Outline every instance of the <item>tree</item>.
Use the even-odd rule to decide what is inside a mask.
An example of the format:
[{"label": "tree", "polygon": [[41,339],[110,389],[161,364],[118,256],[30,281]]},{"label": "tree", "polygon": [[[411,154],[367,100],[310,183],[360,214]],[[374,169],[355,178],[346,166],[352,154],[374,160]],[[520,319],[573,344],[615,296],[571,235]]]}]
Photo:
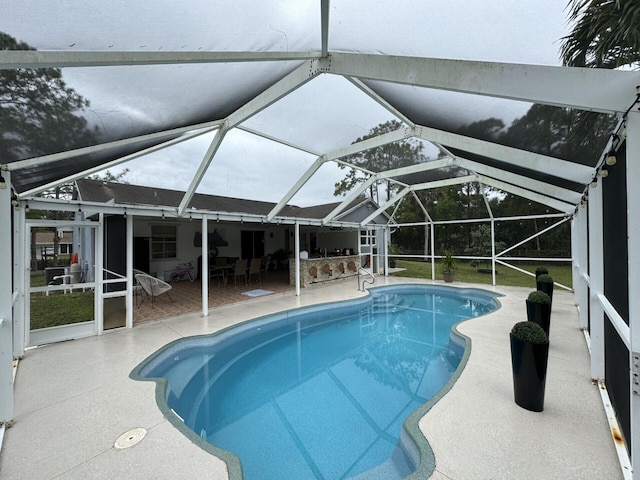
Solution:
[{"label": "tree", "polygon": [[[63,82],[61,70],[53,68],[33,69],[20,68],[0,70],[0,157],[6,162],[48,154],[94,144],[97,130],[90,130],[86,119],[77,113],[88,107],[89,102]],[[0,32],[0,50],[34,50],[31,46],[5,33]],[[68,198],[72,190],[67,186],[61,185],[42,195],[57,198]],[[28,217],[62,219],[61,212],[44,212],[30,211]],[[32,268],[37,268],[35,257],[35,236],[32,236]],[[54,230],[54,263],[57,259],[58,245],[58,238]]]},{"label": "tree", "polygon": [[[88,106],[90,103],[63,82],[61,71],[54,68],[32,69],[20,68],[14,69],[0,70],[0,154],[4,162],[58,152],[94,144],[97,130],[89,130],[86,118],[76,114]],[[18,41],[6,33],[0,32],[0,50],[34,50],[28,44]]]},{"label": "tree", "polygon": [[[423,144],[417,139],[408,139],[377,147],[345,157],[345,162],[372,172],[379,172],[423,162],[426,160],[423,153]],[[351,168],[345,178],[335,184],[334,195],[339,196],[351,190],[368,178],[370,174],[364,174],[358,169]],[[397,130],[402,127],[402,123],[396,120],[392,120],[381,124],[370,130],[368,134],[355,140],[353,144]],[[393,182],[386,181],[386,199],[390,198],[395,189]],[[372,199],[377,200],[377,188],[373,184],[368,193]],[[346,164],[340,164],[340,169],[349,168]]]},{"label": "tree", "polygon": [[568,36],[562,38],[561,55],[564,65],[578,67],[614,68],[637,64],[640,60],[640,3],[636,0],[570,0],[569,6],[570,10],[569,21],[574,23],[573,28]]}]

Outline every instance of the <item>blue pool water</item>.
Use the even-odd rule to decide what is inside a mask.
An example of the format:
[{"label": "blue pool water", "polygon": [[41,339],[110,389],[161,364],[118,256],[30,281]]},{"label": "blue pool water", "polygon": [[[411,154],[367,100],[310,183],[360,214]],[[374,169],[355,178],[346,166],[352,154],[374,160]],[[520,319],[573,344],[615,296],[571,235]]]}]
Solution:
[{"label": "blue pool water", "polygon": [[490,312],[499,306],[493,294],[477,290],[460,291],[446,286],[404,286],[372,288],[370,298],[294,310],[258,319],[210,336],[188,338],[172,343],[146,360],[131,373],[134,378],[165,379],[163,399],[191,430],[206,441],[239,457],[245,478],[262,480],[370,478],[399,479],[411,473],[417,466],[399,442],[404,421],[411,413],[424,404],[445,385],[460,363],[466,342],[450,329],[456,322]]}]

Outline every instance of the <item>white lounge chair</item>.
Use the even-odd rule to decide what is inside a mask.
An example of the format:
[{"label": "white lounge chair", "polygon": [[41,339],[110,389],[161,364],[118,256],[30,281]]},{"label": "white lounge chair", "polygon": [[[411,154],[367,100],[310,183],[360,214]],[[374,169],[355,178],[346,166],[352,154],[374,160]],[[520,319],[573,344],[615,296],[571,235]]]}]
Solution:
[{"label": "white lounge chair", "polygon": [[141,273],[134,276],[142,288],[152,300],[152,309],[155,304],[155,298],[162,294],[166,293],[173,304],[173,301],[168,292],[172,289],[172,286],[168,283],[164,281],[147,274]]}]

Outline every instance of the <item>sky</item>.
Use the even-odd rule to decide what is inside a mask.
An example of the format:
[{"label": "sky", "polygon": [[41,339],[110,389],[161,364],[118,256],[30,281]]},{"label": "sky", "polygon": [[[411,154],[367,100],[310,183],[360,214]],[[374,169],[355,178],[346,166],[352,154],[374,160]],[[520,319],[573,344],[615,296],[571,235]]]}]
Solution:
[{"label": "sky", "polygon": [[[319,0],[274,1],[254,0],[223,1],[193,0],[186,9],[176,1],[158,1],[151,9],[145,2],[72,0],[53,2],[42,0],[0,0],[0,30],[43,50],[265,50],[278,51],[315,49],[319,43]],[[331,2],[329,40],[330,49],[339,51],[552,65],[559,65],[560,38],[568,33],[564,1],[514,2],[510,0],[387,1],[377,0],[335,0]],[[140,125],[151,128],[210,110],[224,107],[231,93],[280,75],[283,70],[264,64],[62,69],[67,84],[92,102],[86,117],[113,136],[122,135]],[[343,78],[322,75],[247,121],[246,126],[282,138],[319,154],[345,146],[393,116]],[[316,159],[317,155],[278,145],[250,133],[234,130],[226,136],[200,186],[198,192],[277,202]],[[186,190],[213,137],[209,134],[133,161],[111,171],[116,174],[125,167],[131,171],[124,178],[128,183]],[[438,96],[425,99],[434,114],[455,114],[461,123],[501,115],[509,122],[526,111],[527,105],[512,104],[510,110],[498,101]],[[303,206],[337,201],[332,188],[347,172],[332,164],[324,166],[291,202]]]}]

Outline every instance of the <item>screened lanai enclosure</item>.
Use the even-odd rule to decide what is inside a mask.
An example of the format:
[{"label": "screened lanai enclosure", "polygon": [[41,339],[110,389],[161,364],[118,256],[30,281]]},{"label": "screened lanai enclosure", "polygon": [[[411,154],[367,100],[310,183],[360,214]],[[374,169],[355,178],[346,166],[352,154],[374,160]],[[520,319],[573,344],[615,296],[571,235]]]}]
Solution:
[{"label": "screened lanai enclosure", "polygon": [[[519,247],[557,228],[566,228],[567,255],[543,255],[546,261],[571,261],[575,302],[591,351],[591,377],[600,384],[605,404],[611,402],[620,430],[622,467],[640,480],[640,298],[633,294],[640,287],[640,213],[640,161],[640,73],[635,70],[560,67],[559,44],[568,31],[564,2],[387,2],[312,0],[285,2],[243,0],[239,2],[204,1],[140,3],[71,1],[60,3],[30,1],[5,3],[0,20],[0,276],[0,423],[10,422],[14,413],[12,360],[23,355],[29,342],[29,302],[34,230],[74,231],[86,250],[79,250],[82,281],[95,322],[74,335],[96,335],[111,298],[121,296],[130,317],[133,306],[133,221],[137,218],[176,222],[190,220],[201,223],[206,263],[207,233],[211,220],[285,227],[293,234],[290,248],[294,264],[300,258],[300,228],[348,229],[377,239],[377,275],[388,275],[390,260],[408,255],[434,261],[455,240],[451,228],[485,224],[493,247],[481,256],[494,267],[517,268]],[[74,195],[73,181],[89,177],[181,192],[176,204],[104,201],[86,203]],[[115,217],[125,225],[119,245],[126,253],[126,274],[114,278],[103,261],[108,223]],[[194,199],[199,193],[272,204],[261,212],[199,206]],[[508,244],[501,241],[501,224],[546,221],[535,233],[510,237]],[[375,203],[367,215],[354,219],[352,206],[366,198]],[[403,249],[399,240],[411,228],[419,249]],[[321,215],[291,212],[319,212],[314,207],[335,203]],[[208,314],[204,281],[202,312]]]}]

